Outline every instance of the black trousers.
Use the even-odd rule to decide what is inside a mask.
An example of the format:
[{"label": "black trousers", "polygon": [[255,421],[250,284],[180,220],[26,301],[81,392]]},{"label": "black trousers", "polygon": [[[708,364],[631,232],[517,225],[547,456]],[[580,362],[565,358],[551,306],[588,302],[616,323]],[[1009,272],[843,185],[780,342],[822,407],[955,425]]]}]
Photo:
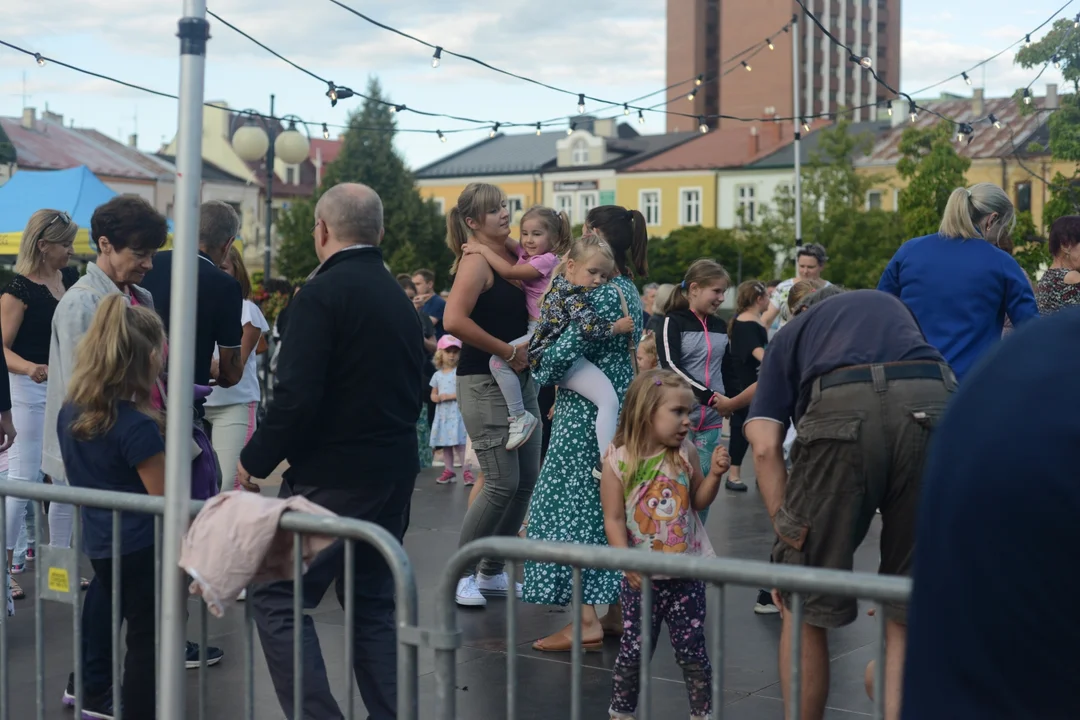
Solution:
[{"label": "black trousers", "polygon": [[[372,546],[357,541],[355,547],[354,628],[354,663],[354,674],[363,702],[372,720],[391,720],[397,717],[397,657],[394,578],[387,564]],[[382,476],[362,490],[330,489],[282,482],[279,498],[301,495],[341,516],[376,522],[401,540],[407,521],[408,506],[416,478],[411,472],[399,477]],[[255,587],[251,596],[256,624],[278,700],[287,718],[293,719],[293,582],[288,580]],[[311,616],[303,615],[303,717],[318,720],[343,718],[330,689],[325,664]],[[316,608],[332,583],[340,605],[345,608],[344,543],[339,541],[316,557],[302,580],[304,609]]]},{"label": "black trousers", "polygon": [[748,415],[749,408],[745,408],[733,413],[731,418],[730,433],[729,450],[732,466],[738,467],[741,466],[749,446],[747,441],[743,433],[743,427]]}]

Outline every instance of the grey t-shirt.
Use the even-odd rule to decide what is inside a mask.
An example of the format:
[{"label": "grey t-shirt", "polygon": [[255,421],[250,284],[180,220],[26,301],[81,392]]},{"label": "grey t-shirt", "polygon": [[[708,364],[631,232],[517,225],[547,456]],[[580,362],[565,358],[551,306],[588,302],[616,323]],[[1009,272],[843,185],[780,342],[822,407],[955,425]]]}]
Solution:
[{"label": "grey t-shirt", "polygon": [[748,419],[763,418],[786,424],[791,417],[798,421],[808,405],[814,379],[840,368],[879,363],[922,361],[944,362],[940,353],[928,343],[910,310],[897,297],[874,290],[859,290],[845,293],[823,301],[788,322],[769,343],[759,374],[757,391],[750,407]]}]

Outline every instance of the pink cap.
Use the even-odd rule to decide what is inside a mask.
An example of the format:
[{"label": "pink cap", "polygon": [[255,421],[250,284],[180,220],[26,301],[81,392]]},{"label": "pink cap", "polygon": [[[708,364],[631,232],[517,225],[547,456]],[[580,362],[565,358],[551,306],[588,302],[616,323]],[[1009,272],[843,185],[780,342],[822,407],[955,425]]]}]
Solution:
[{"label": "pink cap", "polygon": [[450,347],[454,347],[460,349],[462,346],[462,341],[451,335],[445,335],[438,340],[437,348],[440,350],[444,350]]}]

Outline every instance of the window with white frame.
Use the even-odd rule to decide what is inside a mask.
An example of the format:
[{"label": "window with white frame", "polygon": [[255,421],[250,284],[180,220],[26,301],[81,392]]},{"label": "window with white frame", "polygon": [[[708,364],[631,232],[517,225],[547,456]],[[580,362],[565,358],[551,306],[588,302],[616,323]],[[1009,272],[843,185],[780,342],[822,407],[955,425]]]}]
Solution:
[{"label": "window with white frame", "polygon": [[756,191],[754,185],[738,185],[736,188],[736,207],[741,213],[743,223],[754,223],[756,220]]},{"label": "window with white frame", "polygon": [[445,199],[441,197],[434,197],[433,201],[440,214],[445,215]]},{"label": "window with white frame", "polygon": [[524,207],[524,196],[518,195],[512,195],[507,197],[507,205],[510,216],[513,221],[517,214],[523,211]]},{"label": "window with white frame", "polygon": [[701,188],[684,188],[680,190],[680,224],[684,226],[701,225],[701,202],[702,192]]},{"label": "window with white frame", "polygon": [[571,161],[573,166],[583,166],[589,164],[589,151],[588,142],[583,138],[579,138],[572,143],[572,156]]},{"label": "window with white frame", "polygon": [[574,214],[573,210],[574,200],[574,196],[571,194],[555,194],[555,202],[556,210],[560,212],[566,212],[573,223]]},{"label": "window with white frame", "polygon": [[892,212],[899,212],[899,205],[900,189],[893,189],[893,193],[892,195],[893,201]]},{"label": "window with white frame", "polygon": [[599,196],[598,192],[584,192],[580,194],[580,199],[581,217],[583,222],[591,210],[599,205]]},{"label": "window with white frame", "polygon": [[883,193],[878,190],[872,190],[867,192],[866,201],[866,210],[878,210],[882,209]]},{"label": "window with white frame", "polygon": [[291,185],[296,184],[297,173],[296,170],[297,170],[295,166],[287,166],[286,169],[286,176],[285,180],[286,184]]},{"label": "window with white frame", "polygon": [[661,191],[657,189],[655,190],[641,190],[639,193],[639,207],[646,220],[646,225],[651,226],[656,226],[661,224]]}]

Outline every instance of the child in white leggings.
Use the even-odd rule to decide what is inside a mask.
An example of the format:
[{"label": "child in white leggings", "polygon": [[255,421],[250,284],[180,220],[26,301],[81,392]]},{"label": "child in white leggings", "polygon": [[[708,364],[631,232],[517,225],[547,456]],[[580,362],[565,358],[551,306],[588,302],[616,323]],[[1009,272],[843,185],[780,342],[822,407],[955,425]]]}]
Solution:
[{"label": "child in white leggings", "polygon": [[[557,267],[552,284],[542,303],[539,324],[530,344],[530,364],[538,366],[542,355],[572,323],[578,328],[584,340],[594,342],[633,332],[635,322],[629,317],[624,317],[612,323],[600,317],[587,298],[587,292],[604,284],[615,274],[615,262],[610,246],[596,235],[587,235],[574,241],[563,266]],[[598,449],[601,456],[614,439],[619,415],[619,401],[611,382],[603,372],[587,359],[579,358],[557,383],[560,387],[571,390],[583,396],[597,407],[596,435]],[[600,465],[593,470],[599,480]]]}]

